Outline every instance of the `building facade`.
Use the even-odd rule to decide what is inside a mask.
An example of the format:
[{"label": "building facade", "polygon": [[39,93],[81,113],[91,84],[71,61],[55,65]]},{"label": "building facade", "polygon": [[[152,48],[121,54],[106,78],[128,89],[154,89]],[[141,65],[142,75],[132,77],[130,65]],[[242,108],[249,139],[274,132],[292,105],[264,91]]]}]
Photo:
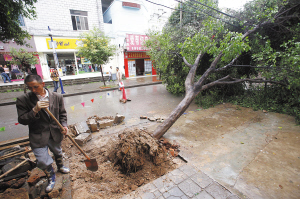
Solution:
[{"label": "building facade", "polygon": [[155,75],[156,73],[155,69],[153,69],[151,59],[146,53],[147,50],[143,46],[144,41],[148,39],[147,33],[151,30],[160,31],[170,15],[172,10],[158,5],[157,4],[167,5],[169,7],[175,7],[177,4],[172,1],[162,0],[154,0],[150,3],[144,0],[114,0],[108,8],[103,14],[105,34],[111,37],[113,43],[119,47],[119,51],[110,63],[105,66],[106,69],[111,65],[120,67],[124,69],[125,77],[133,77],[143,75]]},{"label": "building facade", "polygon": [[97,70],[97,68],[89,68],[91,64],[80,58],[76,57],[76,48],[78,44],[79,35],[96,27],[103,31],[104,30],[101,0],[89,0],[85,1],[79,0],[54,0],[50,1],[44,0],[40,0],[35,4],[37,16],[37,19],[33,20],[25,18],[22,19],[23,23],[23,28],[28,31],[31,36],[32,34],[32,41],[34,44],[34,48],[29,50],[38,53],[40,64],[40,70],[44,79],[50,79],[50,68],[55,68],[52,45],[49,35],[48,25],[50,27],[54,42],[60,67],[65,75],[74,75],[83,72],[91,72],[91,70]]}]

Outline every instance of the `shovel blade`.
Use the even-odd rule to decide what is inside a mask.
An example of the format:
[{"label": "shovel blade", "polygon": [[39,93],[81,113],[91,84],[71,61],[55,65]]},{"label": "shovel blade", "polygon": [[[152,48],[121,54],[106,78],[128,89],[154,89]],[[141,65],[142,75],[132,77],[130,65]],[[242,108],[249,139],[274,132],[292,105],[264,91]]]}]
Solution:
[{"label": "shovel blade", "polygon": [[88,170],[95,171],[99,170],[98,169],[98,165],[96,161],[96,159],[92,159],[88,160],[84,160],[86,166]]}]

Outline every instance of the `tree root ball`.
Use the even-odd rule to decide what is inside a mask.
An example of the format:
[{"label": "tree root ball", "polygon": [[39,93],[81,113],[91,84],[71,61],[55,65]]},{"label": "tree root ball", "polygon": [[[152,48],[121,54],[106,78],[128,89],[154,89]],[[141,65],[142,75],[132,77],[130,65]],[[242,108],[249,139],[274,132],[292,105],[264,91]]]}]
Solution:
[{"label": "tree root ball", "polygon": [[159,165],[167,160],[167,155],[157,140],[151,136],[148,132],[140,129],[127,129],[122,133],[118,135],[119,139],[116,145],[115,150],[113,150],[110,156],[110,161],[115,163],[115,165],[119,165],[122,172],[124,173],[135,172],[143,168],[146,161],[151,161],[155,165]]}]

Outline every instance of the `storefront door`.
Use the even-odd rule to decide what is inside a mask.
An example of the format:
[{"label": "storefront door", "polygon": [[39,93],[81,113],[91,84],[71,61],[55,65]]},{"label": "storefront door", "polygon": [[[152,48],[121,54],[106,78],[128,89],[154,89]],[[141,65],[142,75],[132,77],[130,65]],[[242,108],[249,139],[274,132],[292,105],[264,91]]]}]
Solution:
[{"label": "storefront door", "polygon": [[128,60],[128,67],[129,73],[129,77],[135,77],[136,75],[136,64],[135,60]]}]

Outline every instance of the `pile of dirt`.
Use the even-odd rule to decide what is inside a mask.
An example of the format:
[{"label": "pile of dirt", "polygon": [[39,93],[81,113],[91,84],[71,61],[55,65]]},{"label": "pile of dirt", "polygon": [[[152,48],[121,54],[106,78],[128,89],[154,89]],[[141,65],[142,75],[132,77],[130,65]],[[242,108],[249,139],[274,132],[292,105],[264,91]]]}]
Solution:
[{"label": "pile of dirt", "polygon": [[141,186],[148,183],[173,170],[179,166],[178,158],[174,157],[163,148],[162,143],[159,142],[144,130],[133,128],[124,130],[122,133],[95,137],[82,148],[90,157],[96,159],[99,167],[97,172],[88,171],[83,161],[86,159],[70,141],[65,139],[62,144],[64,152],[70,163],[71,175],[72,196],[74,199],[78,198],[120,198]]},{"label": "pile of dirt", "polygon": [[163,149],[157,140],[153,138],[150,134],[143,130],[139,129],[129,129],[118,135],[120,139],[115,148],[112,152],[109,158],[115,165],[120,167],[120,170],[124,173],[135,172],[143,168],[147,161],[148,162],[154,165],[158,166],[162,163],[166,161],[167,156]]}]

